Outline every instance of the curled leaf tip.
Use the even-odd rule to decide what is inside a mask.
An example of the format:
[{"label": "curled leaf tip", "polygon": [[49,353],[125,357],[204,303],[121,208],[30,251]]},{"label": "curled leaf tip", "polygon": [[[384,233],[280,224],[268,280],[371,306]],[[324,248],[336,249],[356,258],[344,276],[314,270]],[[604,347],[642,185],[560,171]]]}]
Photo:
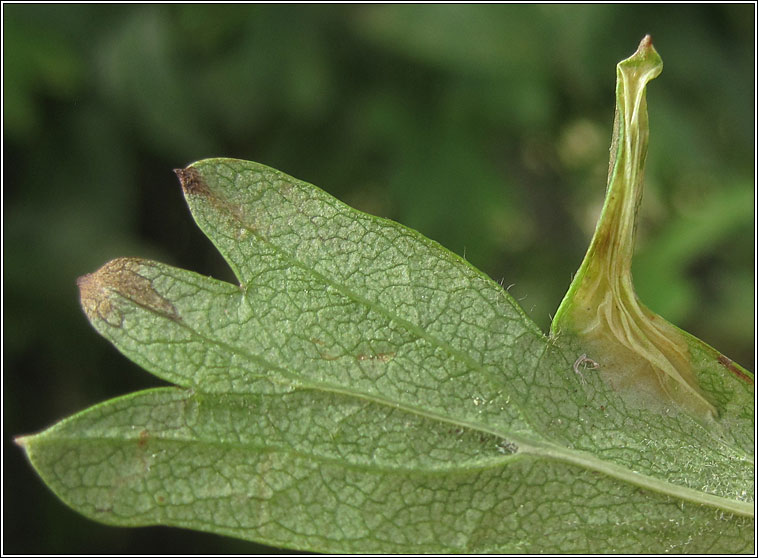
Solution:
[{"label": "curled leaf tip", "polygon": [[596,230],[585,258],[556,314],[551,330],[553,334],[568,332],[576,336],[593,359],[599,363],[601,374],[613,389],[631,396],[634,401],[646,407],[666,410],[673,405],[705,419],[715,417],[716,409],[703,395],[692,367],[688,345],[679,330],[641,304],[634,290],[631,273],[638,210],[642,196],[649,130],[646,100],[646,84],[659,75],[663,65],[660,57],[653,47],[651,35],[645,35],[635,53],[617,65],[616,110],[606,199]]}]

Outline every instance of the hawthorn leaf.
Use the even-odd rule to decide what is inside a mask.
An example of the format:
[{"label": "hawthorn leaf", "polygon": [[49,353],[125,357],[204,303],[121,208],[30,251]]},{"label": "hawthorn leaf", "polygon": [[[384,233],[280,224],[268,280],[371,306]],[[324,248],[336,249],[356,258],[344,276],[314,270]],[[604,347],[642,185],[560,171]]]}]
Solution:
[{"label": "hawthorn leaf", "polygon": [[[41,433],[17,439],[42,478],[63,501],[89,518],[115,526],[172,525],[243,538],[281,547],[337,553],[660,553],[752,553],[754,512],[754,416],[752,374],[697,339],[666,323],[638,303],[627,274],[647,136],[644,88],[661,63],[647,37],[633,57],[619,64],[618,110],[607,201],[596,236],[548,336],[544,335],[503,288],[458,256],[403,225],[356,211],[313,186],[258,163],[222,158],[203,160],[176,171],[194,219],[231,266],[239,284],[227,283],[153,261],[120,258],[79,279],[82,306],[94,327],[132,361],[176,386],[147,390],[107,401],[64,420]],[[612,371],[625,370],[625,360],[644,372],[621,385]],[[585,307],[605,307],[614,321],[595,325]],[[642,332],[628,348],[618,331]],[[611,261],[600,246],[622,247]],[[631,387],[640,377],[646,380],[640,396]],[[665,352],[666,339],[680,352]]]}]

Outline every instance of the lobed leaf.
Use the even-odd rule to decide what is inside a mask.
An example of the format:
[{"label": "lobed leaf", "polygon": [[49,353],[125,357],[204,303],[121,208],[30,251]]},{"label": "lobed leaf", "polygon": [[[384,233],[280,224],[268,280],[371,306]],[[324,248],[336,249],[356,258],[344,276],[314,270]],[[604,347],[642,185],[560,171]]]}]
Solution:
[{"label": "lobed leaf", "polygon": [[149,390],[108,401],[65,420],[39,434],[18,439],[41,476],[64,501],[88,517],[113,525],[176,525],[288,547],[329,552],[445,553],[750,552],[753,547],[753,408],[752,375],[700,341],[678,330],[704,397],[713,410],[708,420],[674,398],[650,405],[631,399],[601,372],[588,369],[587,340],[562,330],[545,337],[501,286],[431,240],[396,223],[357,212],[315,187],[260,164],[232,159],[206,159],[177,172],[194,219],[230,264],[240,284],[230,284],[155,262],[120,258],[79,280],[82,305],[94,327],[132,361],[179,387]]}]

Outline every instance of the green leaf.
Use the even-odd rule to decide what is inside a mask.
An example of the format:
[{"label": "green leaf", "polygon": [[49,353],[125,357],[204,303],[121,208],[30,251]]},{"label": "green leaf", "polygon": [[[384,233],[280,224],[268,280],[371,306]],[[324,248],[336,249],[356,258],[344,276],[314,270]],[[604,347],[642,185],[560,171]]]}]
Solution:
[{"label": "green leaf", "polygon": [[[648,377],[661,379],[658,390],[643,389],[642,396],[616,382],[611,370],[623,370],[625,354],[612,334],[587,335],[581,307],[599,290],[582,287],[601,269],[611,269],[605,285],[626,284],[630,246],[611,264],[597,253],[598,234],[558,314],[551,337],[543,335],[502,287],[444,248],[399,224],[355,211],[315,187],[254,162],[208,158],[177,172],[194,218],[229,263],[239,282],[238,286],[148,260],[117,259],[79,280],[82,305],[94,327],[132,361],[177,386],[140,392],[105,402],[19,441],[42,478],[67,504],[90,518],[113,525],[173,525],[234,536],[279,546],[328,552],[465,553],[751,552],[753,547],[753,414],[752,375],[703,343],[669,325],[656,330],[678,347],[684,342],[688,377],[676,366],[648,370]],[[643,87],[656,68],[651,45],[643,41],[640,51],[618,68],[632,68],[632,93],[619,93],[619,100],[642,99],[630,110],[639,117],[627,126],[628,105],[620,105],[608,200],[638,195],[643,161],[623,151],[629,134],[637,134],[640,152],[647,134]],[[633,227],[635,206],[620,201],[621,217],[607,201],[598,229]],[[659,364],[647,352],[629,360],[637,368]],[[636,324],[649,336],[652,314],[644,309]],[[639,179],[616,179],[629,161]],[[632,290],[625,290],[625,303],[637,301]],[[617,315],[632,315],[627,303]]]}]

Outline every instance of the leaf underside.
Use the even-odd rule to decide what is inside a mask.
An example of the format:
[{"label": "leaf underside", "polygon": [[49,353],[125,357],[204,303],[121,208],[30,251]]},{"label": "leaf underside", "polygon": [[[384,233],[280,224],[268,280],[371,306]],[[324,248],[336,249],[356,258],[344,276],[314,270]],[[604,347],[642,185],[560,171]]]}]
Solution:
[{"label": "leaf underside", "polygon": [[125,355],[154,374],[179,386],[145,391],[102,403],[22,441],[36,470],[65,502],[88,517],[113,525],[176,525],[283,546],[330,552],[749,552],[752,548],[752,389],[709,353],[702,353],[701,383],[719,409],[718,421],[708,426],[676,408],[665,412],[630,406],[589,369],[578,377],[573,368],[582,347],[544,336],[502,288],[454,254],[406,227],[353,210],[315,187],[257,163],[210,158],[178,172],[194,218],[228,261],[240,283],[233,285],[159,263],[136,259],[118,259],[79,280],[82,304],[94,326]]},{"label": "leaf underside", "polygon": [[647,144],[645,85],[663,66],[647,35],[635,55],[618,65],[617,112],[607,201],[588,254],[557,313],[550,336],[545,336],[502,288],[466,262],[413,230],[350,208],[314,186],[257,163],[231,159],[207,159],[176,171],[195,220],[232,267],[239,284],[230,284],[156,262],[131,258],[117,259],[78,280],[82,306],[94,327],[132,361],[175,386],[138,392],[96,405],[35,435],[18,438],[36,470],[61,499],[87,517],[115,526],[176,525],[280,546],[335,553],[751,553],[754,547],[754,411],[752,374],[701,341],[674,327],[639,303],[632,287],[630,266]]}]

